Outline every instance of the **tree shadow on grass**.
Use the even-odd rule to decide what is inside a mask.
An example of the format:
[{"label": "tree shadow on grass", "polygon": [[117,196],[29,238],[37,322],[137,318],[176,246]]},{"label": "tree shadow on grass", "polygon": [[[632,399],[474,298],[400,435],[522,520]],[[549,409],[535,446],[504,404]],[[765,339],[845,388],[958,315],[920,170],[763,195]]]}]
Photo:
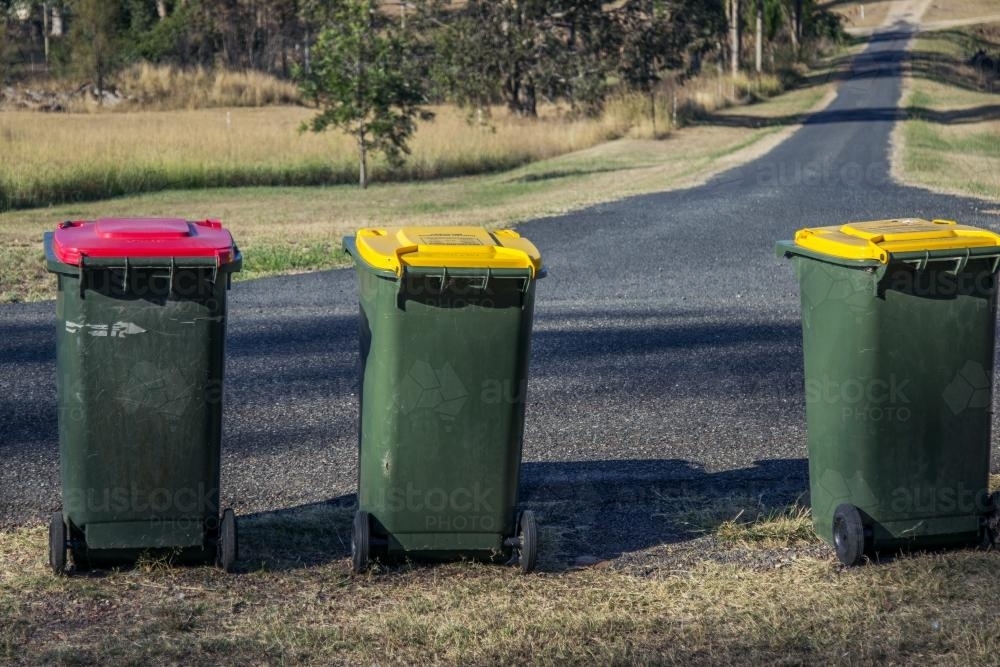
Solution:
[{"label": "tree shadow on grass", "polygon": [[554,170],[536,173],[531,173],[507,180],[508,183],[530,183],[579,176],[583,176],[604,173],[636,170],[640,167],[626,166],[620,167],[609,167],[582,169],[576,169]]}]

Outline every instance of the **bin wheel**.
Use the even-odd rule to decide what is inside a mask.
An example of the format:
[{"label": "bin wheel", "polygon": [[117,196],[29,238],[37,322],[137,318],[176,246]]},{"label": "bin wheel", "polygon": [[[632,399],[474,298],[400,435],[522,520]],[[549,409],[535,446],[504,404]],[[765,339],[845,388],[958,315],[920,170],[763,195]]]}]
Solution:
[{"label": "bin wheel", "polygon": [[985,523],[984,546],[988,549],[994,547],[1000,537],[1000,491],[995,491],[989,497],[989,508]]},{"label": "bin wheel", "polygon": [[66,528],[61,511],[51,516],[49,527],[49,564],[55,574],[60,575],[64,574],[66,570]]},{"label": "bin wheel", "polygon": [[852,566],[859,563],[864,553],[865,541],[865,532],[860,513],[857,508],[845,502],[836,508],[833,519],[833,535],[835,549],[839,560],[845,565]]},{"label": "bin wheel", "polygon": [[371,538],[370,517],[367,511],[358,510],[355,515],[353,524],[351,542],[352,572],[357,573],[364,572],[370,566],[370,552]]},{"label": "bin wheel", "polygon": [[526,510],[521,513],[519,520],[519,536],[520,540],[519,559],[519,565],[522,572],[526,574],[534,570],[536,564],[538,539],[537,532],[537,525],[534,513],[530,510]]},{"label": "bin wheel", "polygon": [[227,573],[233,572],[238,558],[238,531],[235,513],[232,509],[227,508],[222,514],[219,529],[219,536],[217,546],[217,565]]}]

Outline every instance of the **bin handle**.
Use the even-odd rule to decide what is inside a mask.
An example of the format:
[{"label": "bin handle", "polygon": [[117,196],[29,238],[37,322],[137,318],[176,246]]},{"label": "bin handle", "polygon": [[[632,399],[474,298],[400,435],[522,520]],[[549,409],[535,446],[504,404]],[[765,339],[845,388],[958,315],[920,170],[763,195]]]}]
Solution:
[{"label": "bin handle", "polygon": [[[955,275],[965,269],[973,255],[970,248],[965,248],[963,255],[940,257],[932,257],[929,251],[924,250],[921,256],[902,259],[900,263],[911,265],[917,270],[924,270],[931,262],[954,262],[953,266],[948,272]],[[874,269],[876,280],[874,286],[874,291],[877,297],[880,285],[888,271],[891,262],[880,265]],[[1000,266],[1000,253],[991,253],[974,256],[981,259],[992,259],[991,274],[996,274]]]},{"label": "bin handle", "polygon": [[82,301],[85,297],[86,288],[85,281],[86,277],[85,266],[86,255],[81,253],[79,264],[77,265],[78,271],[78,281],[79,297]]}]

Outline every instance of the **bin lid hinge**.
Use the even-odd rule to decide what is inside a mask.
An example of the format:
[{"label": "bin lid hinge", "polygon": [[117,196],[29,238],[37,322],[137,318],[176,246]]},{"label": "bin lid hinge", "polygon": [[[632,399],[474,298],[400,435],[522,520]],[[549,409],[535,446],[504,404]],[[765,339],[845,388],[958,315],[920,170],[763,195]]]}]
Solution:
[{"label": "bin lid hinge", "polygon": [[84,299],[86,287],[85,282],[86,271],[85,273],[86,255],[81,253],[79,262],[77,266],[78,270],[78,280],[79,298]]},{"label": "bin lid hinge", "polygon": [[124,266],[122,280],[122,289],[123,293],[127,292],[128,282],[129,266],[129,262],[128,257],[124,257]]}]

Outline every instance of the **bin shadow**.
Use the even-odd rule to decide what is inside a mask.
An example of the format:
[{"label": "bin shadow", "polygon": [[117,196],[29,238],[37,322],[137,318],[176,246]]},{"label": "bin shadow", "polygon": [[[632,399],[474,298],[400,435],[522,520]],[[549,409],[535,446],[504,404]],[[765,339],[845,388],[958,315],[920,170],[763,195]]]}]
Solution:
[{"label": "bin shadow", "polygon": [[[715,532],[720,525],[739,516],[744,519],[778,512],[809,503],[806,459],[762,460],[748,468],[714,473],[705,472],[700,466],[684,460],[609,460],[570,462],[525,462],[522,468],[520,508],[534,510],[539,524],[539,570],[564,571],[585,563],[615,559],[625,554],[665,545],[693,540]],[[306,568],[344,559],[345,569],[350,552],[351,525],[356,504],[356,494],[347,494],[326,501],[240,517],[240,570],[282,571]]]},{"label": "bin shadow", "polygon": [[524,463],[520,506],[537,512],[540,534],[541,569],[560,571],[577,565],[609,560],[651,548],[689,541],[715,533],[722,524],[733,519],[751,520],[809,504],[807,459],[781,459],[756,461],[751,467],[712,473],[689,461],[675,460],[609,460],[555,463]]}]

